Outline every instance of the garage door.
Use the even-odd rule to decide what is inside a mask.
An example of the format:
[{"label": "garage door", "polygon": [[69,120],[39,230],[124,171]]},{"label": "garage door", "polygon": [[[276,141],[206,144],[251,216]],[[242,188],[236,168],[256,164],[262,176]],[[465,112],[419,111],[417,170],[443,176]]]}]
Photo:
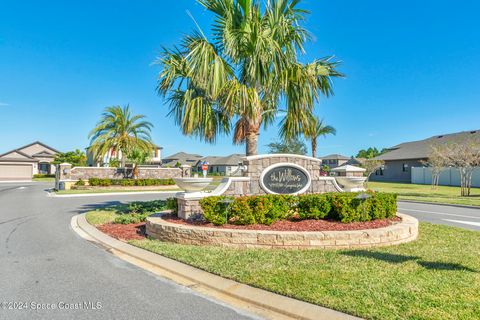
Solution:
[{"label": "garage door", "polygon": [[5,180],[31,180],[32,178],[32,165],[14,164],[0,164],[0,181]]}]

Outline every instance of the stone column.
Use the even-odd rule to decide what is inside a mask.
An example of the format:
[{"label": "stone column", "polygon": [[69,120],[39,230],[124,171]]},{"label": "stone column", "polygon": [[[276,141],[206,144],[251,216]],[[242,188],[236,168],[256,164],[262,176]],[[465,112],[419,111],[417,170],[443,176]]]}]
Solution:
[{"label": "stone column", "polygon": [[56,175],[56,179],[55,188],[58,190],[64,190],[65,188],[65,180],[70,180],[71,176],[70,172],[71,172],[72,165],[68,163],[63,163],[58,165],[57,166]]}]

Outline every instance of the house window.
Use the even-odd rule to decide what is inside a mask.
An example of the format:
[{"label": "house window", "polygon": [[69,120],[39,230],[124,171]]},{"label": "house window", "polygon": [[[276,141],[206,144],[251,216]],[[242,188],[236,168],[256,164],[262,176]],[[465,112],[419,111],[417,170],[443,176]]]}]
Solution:
[{"label": "house window", "polygon": [[380,168],[375,171],[375,175],[378,176],[383,176],[383,169],[382,167]]},{"label": "house window", "polygon": [[408,164],[407,163],[403,163],[402,167],[402,171],[404,172],[408,172]]}]

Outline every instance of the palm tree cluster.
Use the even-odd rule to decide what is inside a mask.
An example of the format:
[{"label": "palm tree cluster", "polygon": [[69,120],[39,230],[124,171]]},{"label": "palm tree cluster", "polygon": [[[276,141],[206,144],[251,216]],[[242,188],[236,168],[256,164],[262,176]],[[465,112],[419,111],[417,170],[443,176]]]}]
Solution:
[{"label": "palm tree cluster", "polygon": [[116,106],[107,107],[101,117],[95,128],[90,132],[89,137],[91,140],[90,149],[95,159],[100,160],[107,154],[114,152],[120,155],[121,167],[124,168],[127,157],[131,154],[134,155],[138,153],[142,154],[149,153],[154,148],[151,138],[150,133],[153,126],[150,122],[144,120],[145,115],[132,115],[128,105],[124,107]]},{"label": "palm tree cluster", "polygon": [[214,142],[219,135],[233,133],[233,141],[238,144],[246,143],[246,155],[256,154],[260,129],[274,123],[277,115],[282,114],[281,128],[289,137],[304,134],[315,120],[314,107],[321,95],[328,96],[332,94],[332,78],[342,76],[336,69],[338,62],[331,57],[321,58],[305,64],[299,61],[298,56],[304,52],[304,46],[310,34],[301,26],[308,12],[298,7],[300,0],[271,0],[267,1],[245,0],[196,0],[199,4],[214,15],[210,39],[200,30],[184,37],[178,47],[163,50],[156,62],[161,66],[158,82],[158,93],[168,99],[171,114],[184,134],[196,136],[207,142]]}]

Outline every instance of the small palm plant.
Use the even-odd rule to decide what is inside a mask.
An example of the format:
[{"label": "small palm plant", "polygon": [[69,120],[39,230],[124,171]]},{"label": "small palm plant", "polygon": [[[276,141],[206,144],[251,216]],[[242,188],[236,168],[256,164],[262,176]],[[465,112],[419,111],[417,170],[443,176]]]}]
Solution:
[{"label": "small palm plant", "polygon": [[144,152],[148,152],[152,150],[153,146],[151,139],[150,133],[153,126],[150,122],[144,120],[145,115],[132,115],[128,105],[124,107],[116,106],[107,107],[101,117],[95,128],[90,132],[89,137],[91,140],[90,149],[95,159],[100,160],[107,154],[114,152],[120,156],[121,167],[125,169],[125,164],[128,154],[135,150],[140,150]]}]

